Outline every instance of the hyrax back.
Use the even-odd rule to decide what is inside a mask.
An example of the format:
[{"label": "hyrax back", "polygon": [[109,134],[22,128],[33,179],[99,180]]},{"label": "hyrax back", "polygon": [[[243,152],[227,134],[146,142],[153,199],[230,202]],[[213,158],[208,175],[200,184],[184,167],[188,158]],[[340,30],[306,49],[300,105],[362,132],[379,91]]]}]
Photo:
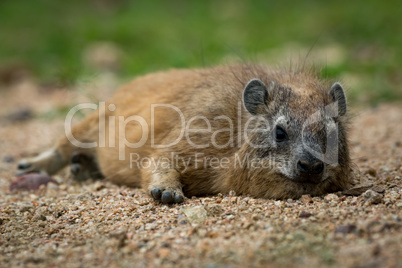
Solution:
[{"label": "hyrax back", "polygon": [[[233,190],[237,193],[266,198],[297,198],[304,194],[317,195],[346,188],[349,184],[350,168],[347,134],[346,98],[342,86],[319,78],[317,73],[303,70],[275,70],[261,65],[236,65],[208,69],[190,70],[176,70],[148,75],[137,79],[117,91],[113,97],[83,121],[72,128],[71,135],[61,138],[55,148],[20,165],[20,169],[34,169],[54,173],[69,163],[72,156],[77,160],[77,154],[84,154],[91,164],[91,172],[85,174],[99,174],[116,183],[144,188],[155,199],[165,203],[182,202],[185,196],[225,193]],[[75,174],[86,168],[86,164],[73,163]],[[72,138],[86,145],[95,142],[96,146],[85,148],[80,144],[71,142]],[[96,165],[99,171],[93,170]]]}]

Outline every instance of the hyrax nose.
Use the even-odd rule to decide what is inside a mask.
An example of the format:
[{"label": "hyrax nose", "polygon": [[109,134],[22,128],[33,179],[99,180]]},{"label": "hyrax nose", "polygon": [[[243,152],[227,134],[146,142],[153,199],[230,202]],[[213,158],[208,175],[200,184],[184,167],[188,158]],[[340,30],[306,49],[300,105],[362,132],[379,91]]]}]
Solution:
[{"label": "hyrax nose", "polygon": [[318,175],[321,174],[324,168],[324,165],[322,161],[316,160],[313,161],[299,160],[297,164],[297,167],[300,172],[306,174],[314,175]]}]

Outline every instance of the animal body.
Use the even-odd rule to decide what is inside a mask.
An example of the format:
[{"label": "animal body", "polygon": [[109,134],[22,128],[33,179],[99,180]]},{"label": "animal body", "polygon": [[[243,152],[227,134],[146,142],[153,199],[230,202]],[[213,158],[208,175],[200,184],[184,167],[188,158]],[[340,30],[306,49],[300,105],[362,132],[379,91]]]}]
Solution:
[{"label": "animal body", "polygon": [[72,173],[77,179],[104,178],[118,184],[144,188],[154,199],[166,203],[180,203],[187,197],[221,193],[227,193],[232,190],[239,194],[262,198],[297,198],[304,194],[319,195],[348,188],[350,181],[350,161],[347,135],[348,123],[346,98],[341,84],[321,79],[318,73],[301,68],[287,69],[276,69],[251,63],[202,69],[176,70],[151,74],[138,78],[118,90],[107,102],[97,105],[98,109],[71,128],[67,126],[66,136],[61,138],[53,148],[33,158],[22,161],[19,165],[20,171],[24,173],[33,171],[54,174],[69,164]]}]

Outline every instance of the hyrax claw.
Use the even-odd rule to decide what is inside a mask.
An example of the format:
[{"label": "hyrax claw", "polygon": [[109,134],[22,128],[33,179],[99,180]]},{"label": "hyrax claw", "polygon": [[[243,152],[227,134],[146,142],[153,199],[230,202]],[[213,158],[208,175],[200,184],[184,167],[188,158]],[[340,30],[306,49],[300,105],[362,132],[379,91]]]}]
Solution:
[{"label": "hyrax claw", "polygon": [[184,201],[184,196],[180,194],[175,194],[174,197],[173,202],[176,203],[183,203]]},{"label": "hyrax claw", "polygon": [[172,193],[168,191],[164,191],[161,197],[161,199],[162,203],[167,204],[171,203],[173,201],[173,197]]},{"label": "hyrax claw", "polygon": [[160,200],[162,195],[162,191],[158,188],[156,188],[151,191],[151,196],[156,200]]},{"label": "hyrax claw", "polygon": [[172,188],[169,187],[162,190],[161,189],[157,187],[150,191],[150,195],[152,196],[154,200],[159,201],[160,201],[165,204],[177,203],[181,203],[184,202],[184,196],[181,192],[181,190]]}]

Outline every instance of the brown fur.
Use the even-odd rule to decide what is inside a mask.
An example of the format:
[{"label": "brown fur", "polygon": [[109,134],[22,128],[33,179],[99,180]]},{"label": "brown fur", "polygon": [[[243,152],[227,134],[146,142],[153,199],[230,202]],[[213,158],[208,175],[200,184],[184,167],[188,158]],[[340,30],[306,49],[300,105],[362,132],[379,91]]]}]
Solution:
[{"label": "brown fur", "polygon": [[[195,70],[175,70],[152,74],[138,78],[120,89],[106,104],[116,104],[116,111],[105,110],[106,126],[109,126],[109,117],[114,116],[116,131],[112,133],[106,128],[105,136],[106,144],[105,148],[83,149],[74,147],[66,137],[61,138],[49,156],[27,161],[32,167],[53,174],[66,165],[75,151],[94,157],[104,176],[114,183],[136,187],[142,187],[148,191],[158,188],[164,191],[170,191],[173,195],[181,195],[183,191],[186,196],[225,193],[233,190],[238,194],[243,194],[265,198],[297,198],[304,194],[318,195],[347,188],[349,184],[350,166],[347,137],[347,115],[338,119],[340,130],[340,154],[339,165],[330,172],[335,175],[317,184],[296,182],[280,175],[275,169],[258,168],[252,169],[235,165],[236,156],[256,156],[259,152],[246,144],[243,135],[238,139],[239,129],[243,132],[245,122],[252,116],[240,104],[244,87],[252,78],[259,78],[266,86],[273,82],[282,87],[283,96],[275,97],[277,102],[260,111],[269,117],[282,107],[278,100],[286,101],[290,111],[302,122],[319,108],[333,101],[328,92],[332,84],[319,78],[314,72],[301,70],[274,70],[266,66],[254,65],[237,65]],[[145,145],[137,149],[126,148],[126,156],[124,161],[118,160],[119,144],[118,116],[128,117],[132,115],[140,115],[147,123],[151,134],[151,104],[165,103],[175,105],[182,111],[186,121],[195,116],[205,116],[211,124],[211,132],[190,133],[189,138],[196,144],[210,144],[207,148],[194,149],[184,137],[175,145],[165,149],[151,148],[150,134]],[[202,158],[207,157],[229,158],[231,168],[217,168],[200,165],[195,168],[195,163],[184,172],[181,163],[157,170],[130,168],[130,153],[136,153],[143,157],[153,157],[157,159],[170,156],[172,152],[182,157],[193,157],[197,153],[203,154]],[[178,137],[181,130],[178,114],[171,109],[158,109],[155,118],[155,144],[167,143]],[[99,111],[95,111],[72,129],[73,136],[82,142],[99,141],[98,136]],[[126,127],[126,139],[134,143],[141,138],[141,130],[137,123],[131,122]],[[211,134],[218,130],[233,127],[233,141],[228,132],[223,131],[215,136],[218,145],[230,144],[223,149],[211,145]],[[202,120],[194,120],[191,129],[206,129],[206,123]],[[224,115],[232,119],[232,127],[227,120],[213,118]],[[112,148],[108,142],[110,135],[116,146]],[[239,122],[238,118],[238,108],[242,109]],[[257,143],[259,137],[251,136]],[[257,120],[252,127],[259,124]]]}]

